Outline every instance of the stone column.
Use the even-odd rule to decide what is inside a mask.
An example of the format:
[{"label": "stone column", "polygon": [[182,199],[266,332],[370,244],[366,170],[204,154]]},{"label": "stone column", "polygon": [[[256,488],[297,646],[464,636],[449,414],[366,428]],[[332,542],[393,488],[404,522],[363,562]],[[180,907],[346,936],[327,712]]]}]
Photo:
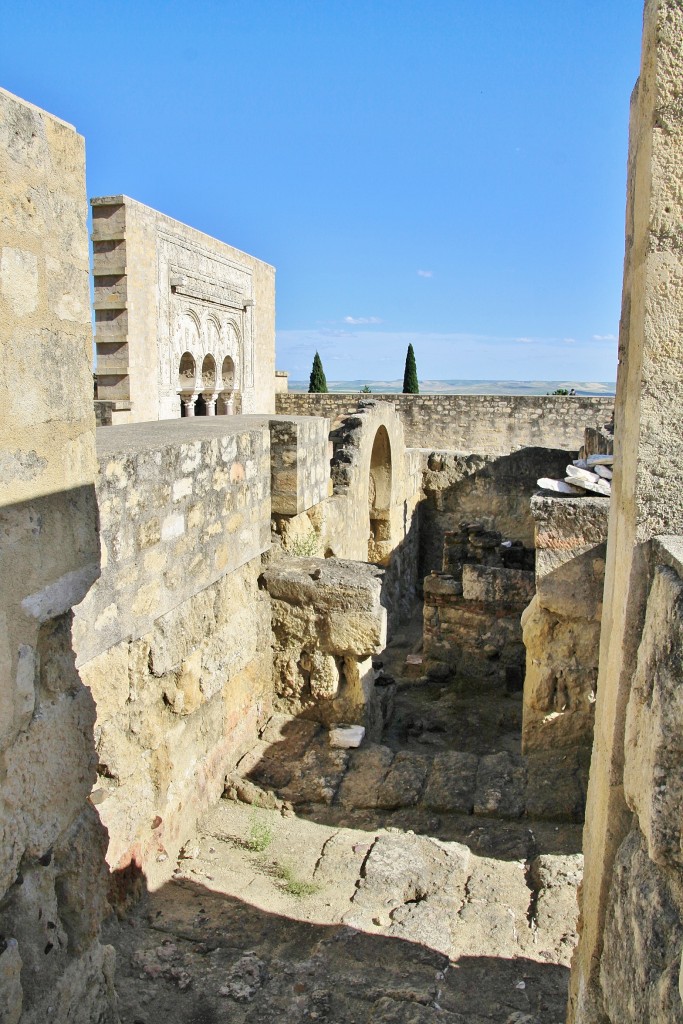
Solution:
[{"label": "stone column", "polygon": [[183,395],[181,397],[185,409],[185,413],[186,417],[195,417],[195,403],[196,399],[194,395],[187,396]]},{"label": "stone column", "polygon": [[683,10],[679,0],[645,0],[641,73],[632,97],[626,220],[626,245],[615,416],[615,468],[610,512],[594,740],[584,834],[585,870],[582,899],[582,930],[571,976],[569,1022],[596,1024],[613,1020],[603,998],[601,973],[610,968],[601,963],[606,910],[617,850],[631,826],[631,813],[624,796],[624,751],[625,717],[643,625],[646,597],[652,573],[652,538],[658,534],[683,534],[683,434],[680,423],[683,406],[683,122]]},{"label": "stone column", "polygon": [[206,416],[216,416],[216,410],[217,394],[213,393],[202,393],[206,404]]}]

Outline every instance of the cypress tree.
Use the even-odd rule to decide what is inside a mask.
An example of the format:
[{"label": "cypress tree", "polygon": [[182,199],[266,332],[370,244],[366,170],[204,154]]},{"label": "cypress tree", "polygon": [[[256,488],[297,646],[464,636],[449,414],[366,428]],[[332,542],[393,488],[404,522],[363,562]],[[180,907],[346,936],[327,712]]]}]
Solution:
[{"label": "cypress tree", "polygon": [[309,393],[328,393],[328,386],[320,357],[317,350],[313,360],[309,383]]},{"label": "cypress tree", "polygon": [[419,386],[414,352],[412,343],[409,343],[406,358],[403,385],[403,394],[419,394]]}]

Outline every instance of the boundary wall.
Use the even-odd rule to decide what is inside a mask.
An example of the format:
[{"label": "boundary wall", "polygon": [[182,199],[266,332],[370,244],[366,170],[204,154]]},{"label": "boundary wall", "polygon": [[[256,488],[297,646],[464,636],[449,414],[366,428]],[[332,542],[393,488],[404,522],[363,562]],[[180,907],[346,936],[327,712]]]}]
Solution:
[{"label": "boundary wall", "polygon": [[521,447],[544,447],[577,450],[582,446],[586,426],[602,425],[613,417],[614,399],[609,397],[517,396],[482,395],[395,395],[313,394],[288,392],[276,395],[276,412],[281,415],[324,416],[334,420],[354,412],[368,400],[392,404],[401,418],[407,447],[458,450],[481,453],[506,454]]}]

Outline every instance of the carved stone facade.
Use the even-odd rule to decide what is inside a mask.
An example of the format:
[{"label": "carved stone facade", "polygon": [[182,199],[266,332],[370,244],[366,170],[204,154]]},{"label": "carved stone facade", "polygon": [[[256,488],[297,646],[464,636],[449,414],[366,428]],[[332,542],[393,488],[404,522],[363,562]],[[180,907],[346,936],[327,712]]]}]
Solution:
[{"label": "carved stone facade", "polygon": [[98,389],[98,399],[113,402],[112,423],[243,412],[268,412],[274,409],[274,268],[123,196],[92,199]]}]

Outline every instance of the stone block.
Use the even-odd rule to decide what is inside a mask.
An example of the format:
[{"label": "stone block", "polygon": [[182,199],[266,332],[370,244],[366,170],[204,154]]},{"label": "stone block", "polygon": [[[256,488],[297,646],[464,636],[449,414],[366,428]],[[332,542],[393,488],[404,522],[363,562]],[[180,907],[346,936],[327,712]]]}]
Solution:
[{"label": "stone block", "polygon": [[523,764],[506,752],[483,756],[479,761],[473,807],[475,814],[513,819],[521,817],[525,809],[526,770]]},{"label": "stone block", "polygon": [[630,806],[636,813],[647,844],[648,854],[656,864],[680,868],[683,863],[683,823],[681,819],[683,800],[683,778],[680,771],[683,760],[683,687],[681,683],[681,666],[683,659],[683,582],[677,572],[669,566],[657,566],[650,591],[635,675],[627,708],[624,779],[625,795]]},{"label": "stone block", "polygon": [[681,949],[683,945],[683,892],[680,875],[653,863],[648,856],[644,837],[636,827],[623,840],[616,855],[607,906],[600,974],[605,1001],[612,1020],[634,1024],[647,1021],[651,1024],[683,1024],[683,1004],[678,988]]},{"label": "stone block", "polygon": [[525,607],[534,595],[535,589],[534,573],[526,571],[493,567],[482,565],[465,564],[462,569],[462,592],[464,600],[503,605]]},{"label": "stone block", "polygon": [[460,752],[442,752],[434,757],[423,798],[424,805],[431,810],[439,812],[451,812],[471,814],[473,810],[475,789],[477,777],[478,759],[476,755]]}]

